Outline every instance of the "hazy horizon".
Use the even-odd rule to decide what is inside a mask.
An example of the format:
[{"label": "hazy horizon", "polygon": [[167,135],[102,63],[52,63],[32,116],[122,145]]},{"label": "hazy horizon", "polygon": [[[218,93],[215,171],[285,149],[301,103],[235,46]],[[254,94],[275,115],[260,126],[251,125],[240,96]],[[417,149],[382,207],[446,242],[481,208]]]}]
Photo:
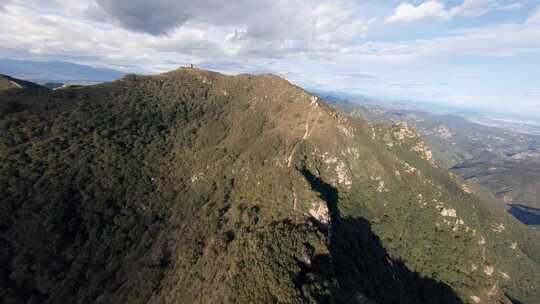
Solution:
[{"label": "hazy horizon", "polygon": [[505,0],[356,1],[348,0],[240,1],[232,3],[211,0],[195,2],[162,0],[153,2],[139,1],[84,0],[75,2],[63,0],[29,1],[20,0],[0,0],[0,58],[47,61],[63,61],[115,69],[123,72],[150,73],[162,72],[187,63],[231,74],[270,72],[280,75],[297,84],[310,88],[433,103],[540,118],[540,0],[511,1]]}]

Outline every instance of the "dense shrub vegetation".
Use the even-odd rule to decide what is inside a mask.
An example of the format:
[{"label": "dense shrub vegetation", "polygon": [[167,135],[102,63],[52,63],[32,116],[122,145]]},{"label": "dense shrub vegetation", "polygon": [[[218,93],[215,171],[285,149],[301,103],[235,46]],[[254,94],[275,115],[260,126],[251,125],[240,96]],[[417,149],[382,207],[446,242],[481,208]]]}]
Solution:
[{"label": "dense shrub vegetation", "polygon": [[[473,302],[473,296],[491,301],[506,299],[505,293],[528,304],[538,296],[539,268],[538,238],[507,217],[487,209],[475,196],[463,192],[451,177],[409,149],[413,142],[396,143],[392,149],[387,143],[393,131],[386,127],[346,118],[302,90],[272,75],[228,77],[206,71],[186,69],[151,77],[131,75],[113,83],[49,91],[8,91],[0,95],[0,299],[6,303],[457,303]],[[434,198],[457,210],[459,215],[475,233],[454,230],[444,223]],[[487,276],[483,268],[492,264],[512,277],[504,279],[499,272]],[[492,226],[501,222],[506,226],[504,233],[493,232]],[[419,173],[407,174],[403,162],[415,167]],[[480,234],[488,242],[484,247],[478,244]],[[513,241],[519,243],[519,252],[511,248]],[[430,204],[427,208],[419,202],[419,197]]]}]

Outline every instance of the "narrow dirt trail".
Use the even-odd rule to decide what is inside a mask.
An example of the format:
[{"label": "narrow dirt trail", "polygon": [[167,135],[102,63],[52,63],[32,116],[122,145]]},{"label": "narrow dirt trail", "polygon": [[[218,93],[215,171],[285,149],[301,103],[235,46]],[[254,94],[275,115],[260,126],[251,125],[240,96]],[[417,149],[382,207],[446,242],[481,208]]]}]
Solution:
[{"label": "narrow dirt trail", "polygon": [[[318,98],[312,95],[311,100],[311,107],[307,118],[305,124],[305,131],[302,137],[294,146],[288,158],[287,167],[290,168],[293,162],[293,158],[299,145],[310,137],[321,115],[321,111],[318,110],[317,118],[314,120],[312,125],[310,127],[310,122],[313,116],[313,111],[318,108],[317,102]],[[293,206],[294,222],[297,223],[297,216],[296,211],[297,207],[298,199],[294,186],[292,187],[293,199]]]},{"label": "narrow dirt trail", "polygon": [[290,168],[292,164],[294,155],[299,145],[310,137],[321,115],[320,109],[318,112],[317,118],[310,127],[310,122],[312,119],[314,109],[318,109],[318,105],[317,102],[318,98],[312,95],[311,100],[311,107],[307,118],[305,124],[305,131],[303,136],[301,140],[296,143],[295,144],[288,158],[287,165]]}]

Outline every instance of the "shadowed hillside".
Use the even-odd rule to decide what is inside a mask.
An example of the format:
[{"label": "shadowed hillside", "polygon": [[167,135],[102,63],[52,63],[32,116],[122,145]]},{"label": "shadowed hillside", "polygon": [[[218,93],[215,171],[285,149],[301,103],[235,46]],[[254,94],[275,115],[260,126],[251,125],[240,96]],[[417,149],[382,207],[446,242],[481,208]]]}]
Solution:
[{"label": "shadowed hillside", "polygon": [[[331,303],[333,298],[338,303],[347,303],[354,299],[359,300],[376,299],[382,303],[463,303],[448,285],[420,275],[410,270],[399,260],[393,259],[388,253],[372,230],[370,222],[363,218],[342,218],[338,207],[339,197],[337,189],[312,174],[303,167],[302,172],[312,187],[328,205],[330,216],[333,223],[329,232],[330,254],[316,257],[311,271],[320,269],[322,273],[331,269],[331,275],[337,279],[339,289],[334,290],[330,297],[318,300],[318,303],[325,302]],[[309,273],[303,274],[302,279],[309,277]]]}]

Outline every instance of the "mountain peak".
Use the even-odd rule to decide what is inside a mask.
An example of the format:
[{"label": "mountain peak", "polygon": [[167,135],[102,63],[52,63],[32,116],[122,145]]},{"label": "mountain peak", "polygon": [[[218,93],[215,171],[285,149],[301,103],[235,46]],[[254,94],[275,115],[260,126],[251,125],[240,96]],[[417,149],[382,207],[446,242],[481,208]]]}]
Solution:
[{"label": "mountain peak", "polygon": [[208,76],[224,76],[224,75],[217,72],[212,71],[190,66],[183,66],[178,68],[158,75],[159,76],[166,76],[183,75]]}]

